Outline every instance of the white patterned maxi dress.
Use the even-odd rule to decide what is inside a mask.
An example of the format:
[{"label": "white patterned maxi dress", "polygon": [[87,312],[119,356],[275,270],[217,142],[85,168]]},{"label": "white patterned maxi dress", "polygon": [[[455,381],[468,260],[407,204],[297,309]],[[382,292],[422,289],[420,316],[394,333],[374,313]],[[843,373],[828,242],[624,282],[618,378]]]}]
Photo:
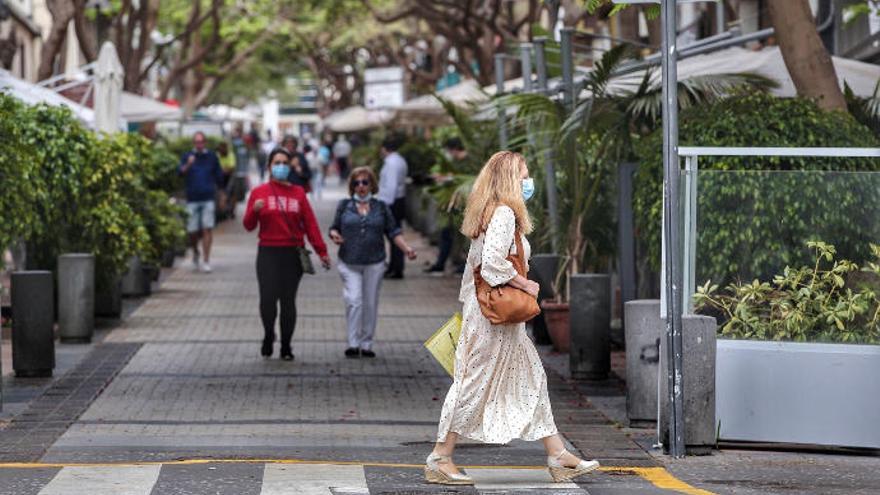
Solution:
[{"label": "white patterned maxi dress", "polygon": [[[481,275],[492,286],[505,283],[516,275],[515,267],[505,258],[516,251],[514,240],[515,218],[512,208],[500,205],[494,212],[486,232],[471,243],[460,291],[460,299],[463,304],[462,332],[457,344],[455,359],[454,381],[444,401],[437,436],[438,442],[443,442],[450,431],[470,439],[488,443],[506,444],[513,439],[537,440],[557,433],[549,401],[545,371],[536,349],[526,332],[524,323],[509,325],[492,325],[481,313],[474,289],[473,268],[481,264]],[[526,261],[530,256],[530,246],[523,235],[523,246]]]}]

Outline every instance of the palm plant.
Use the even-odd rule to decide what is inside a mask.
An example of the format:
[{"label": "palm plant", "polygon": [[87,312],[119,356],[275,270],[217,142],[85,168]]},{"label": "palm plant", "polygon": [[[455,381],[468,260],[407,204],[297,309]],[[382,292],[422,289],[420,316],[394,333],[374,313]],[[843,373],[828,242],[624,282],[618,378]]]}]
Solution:
[{"label": "palm plant", "polygon": [[[618,45],[605,53],[586,76],[571,112],[555,98],[539,94],[514,94],[501,97],[501,106],[518,108],[508,125],[512,131],[511,148],[522,148],[532,166],[531,170],[540,184],[538,198],[545,198],[548,181],[542,180],[544,165],[550,159],[555,165],[555,180],[559,202],[557,231],[546,228],[539,239],[555,236],[560,250],[561,261],[553,289],[557,299],[567,299],[562,285],[568,274],[581,273],[588,267],[600,267],[613,253],[614,224],[611,218],[614,169],[621,161],[633,158],[633,140],[650,132],[660,125],[662,88],[653,71],[648,69],[633,90],[616,84],[621,66],[632,59],[628,45]],[[759,75],[743,73],[695,76],[678,82],[678,103],[682,109],[705,104],[742,90],[764,91],[776,86],[775,82]],[[542,203],[536,202],[534,213],[537,225],[545,226],[547,214]]]}]

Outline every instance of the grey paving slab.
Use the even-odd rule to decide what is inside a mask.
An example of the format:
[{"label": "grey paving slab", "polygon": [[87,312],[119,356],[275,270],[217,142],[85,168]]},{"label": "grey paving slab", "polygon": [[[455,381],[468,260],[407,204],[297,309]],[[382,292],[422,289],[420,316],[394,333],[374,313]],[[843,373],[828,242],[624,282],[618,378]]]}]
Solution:
[{"label": "grey paving slab", "polygon": [[183,465],[163,465],[157,482],[152,489],[151,495],[210,495],[225,494],[248,495],[259,495],[261,491],[261,483],[263,475],[263,464],[246,464],[211,463],[209,464]]},{"label": "grey paving slab", "polygon": [[60,468],[18,468],[16,469],[0,469],[0,495],[37,495],[44,486],[56,475]]}]

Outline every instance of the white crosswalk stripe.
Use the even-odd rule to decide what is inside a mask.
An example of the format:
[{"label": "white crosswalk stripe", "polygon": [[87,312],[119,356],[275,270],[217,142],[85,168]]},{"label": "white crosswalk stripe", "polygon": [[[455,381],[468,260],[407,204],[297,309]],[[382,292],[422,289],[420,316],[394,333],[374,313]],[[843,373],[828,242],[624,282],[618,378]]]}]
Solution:
[{"label": "white crosswalk stripe", "polygon": [[161,469],[161,465],[130,465],[132,466],[94,467],[77,466],[63,467],[56,475],[39,493],[39,495],[149,495],[158,478]]},{"label": "white crosswalk stripe", "polygon": [[480,468],[478,469],[465,469],[465,472],[473,478],[476,490],[513,490],[544,489],[565,490],[565,493],[580,494],[588,493],[573,483],[555,483],[547,470],[525,469],[510,469]]},{"label": "white crosswalk stripe", "polygon": [[265,464],[261,495],[290,495],[295,493],[299,495],[331,495],[335,494],[369,495],[369,490],[367,484],[363,466],[353,465]]}]

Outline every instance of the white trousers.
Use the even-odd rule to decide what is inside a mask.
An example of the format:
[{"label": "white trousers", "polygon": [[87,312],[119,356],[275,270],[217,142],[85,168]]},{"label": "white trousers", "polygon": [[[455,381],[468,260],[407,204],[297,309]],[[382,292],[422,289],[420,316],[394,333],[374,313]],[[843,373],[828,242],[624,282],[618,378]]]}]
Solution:
[{"label": "white trousers", "polygon": [[378,296],[385,270],[384,262],[366,265],[349,264],[339,261],[337,267],[344,285],[343,296],[346,308],[346,313],[348,337],[348,347],[366,350],[371,350],[377,321],[378,305]]}]

